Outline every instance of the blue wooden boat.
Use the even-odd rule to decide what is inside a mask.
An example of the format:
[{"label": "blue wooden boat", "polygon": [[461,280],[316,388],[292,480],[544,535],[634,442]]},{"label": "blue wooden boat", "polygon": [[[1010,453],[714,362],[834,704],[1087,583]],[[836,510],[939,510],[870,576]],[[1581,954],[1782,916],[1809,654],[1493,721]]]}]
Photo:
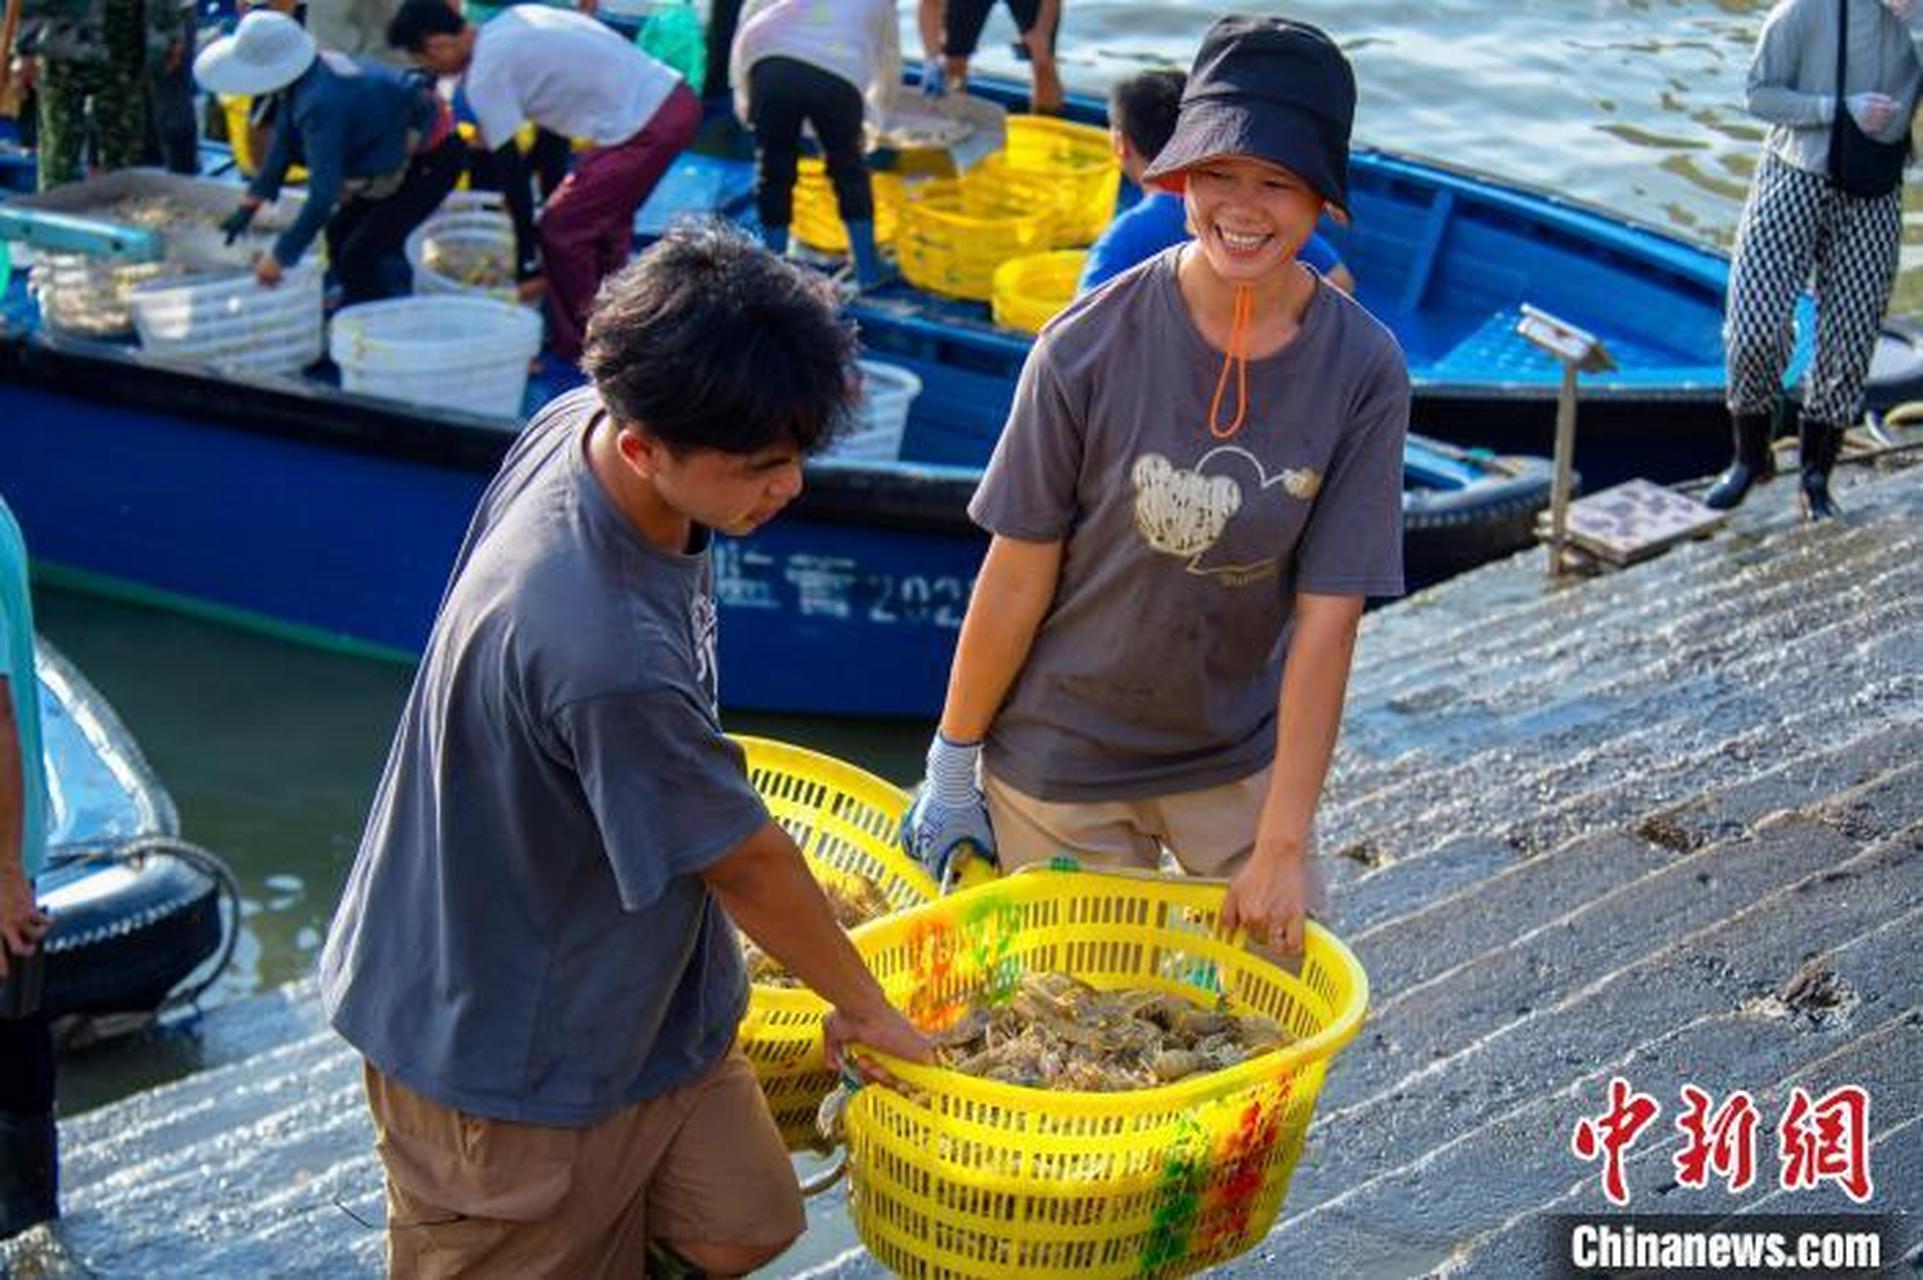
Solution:
[{"label": "blue wooden boat", "polygon": [[[409,659],[419,652],[467,517],[507,444],[507,424],[344,394],[317,381],[237,380],[153,361],[126,347],[35,332],[17,304],[0,339],[0,481],[48,575],[366,652]],[[1547,488],[1545,452],[1559,370],[1511,333],[1524,301],[1597,331],[1623,368],[1585,382],[1578,464],[1591,487],[1634,473],[1674,480],[1714,470],[1726,449],[1718,330],[1728,263],[1717,253],[1556,197],[1376,151],[1354,159],[1354,227],[1338,233],[1366,304],[1394,327],[1408,351],[1418,393],[1405,488],[1411,580],[1427,582],[1524,545]],[[940,300],[898,284],[850,305],[870,351],[923,379],[898,462],[814,464],[797,507],[763,532],[716,547],[725,702],[737,708],[819,713],[933,715],[982,545],[963,508],[1002,424],[1028,339],[993,326],[983,306]],[[745,215],[752,168],[718,122],[639,219],[643,237],[690,208]],[[1909,399],[1923,360],[1894,336],[1882,359],[1881,398]],[[531,404],[569,384],[567,372],[551,369],[530,388]],[[1078,99],[1072,113],[1099,119],[1100,104]]]},{"label": "blue wooden boat", "polygon": [[107,703],[71,664],[42,640],[35,657],[50,797],[48,862],[38,883],[42,903],[55,922],[48,936],[42,1003],[56,1016],[152,1012],[221,949],[225,935],[219,897],[234,890],[231,876],[213,856],[179,840],[174,804]]}]

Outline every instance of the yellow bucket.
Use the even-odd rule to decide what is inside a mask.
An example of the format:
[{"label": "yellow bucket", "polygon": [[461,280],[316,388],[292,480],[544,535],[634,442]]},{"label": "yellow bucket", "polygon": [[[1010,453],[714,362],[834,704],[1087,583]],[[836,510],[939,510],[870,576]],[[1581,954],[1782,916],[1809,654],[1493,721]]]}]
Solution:
[{"label": "yellow bucket", "polygon": [[[939,896],[936,884],[898,845],[896,836],[910,800],[906,792],[855,766],[808,749],[761,738],[737,736],[733,739],[744,749],[749,777],[773,817],[796,841],[819,879],[830,880],[837,874],[854,873],[870,879],[896,909],[927,903]],[[751,988],[748,1008],[740,1027],[740,1042],[791,1150],[816,1146],[815,1115],[820,1102],[838,1083],[822,1057],[822,1028],[830,1006],[811,990],[757,985]]]},{"label": "yellow bucket", "polygon": [[1341,941],[1311,922],[1299,977],[1221,934],[1217,925],[1224,887],[1174,879],[1044,869],[996,881],[863,927],[855,943],[897,1006],[929,1031],[952,1023],[975,996],[1010,990],[1025,971],[1067,971],[1099,988],[1144,987],[1267,1015],[1297,1038],[1286,1047],[1221,1071],[1147,1090],[1098,1094],[1025,1088],[876,1055],[917,1097],[870,1085],[855,1092],[845,1111],[853,1221],[865,1246],[890,1271],[917,1280],[1177,1276],[1215,1265],[1253,1246],[1268,1233],[1286,1196],[1327,1063],[1358,1031],[1368,1002],[1367,975]]},{"label": "yellow bucket", "polygon": [[1053,250],[1010,260],[996,270],[993,277],[991,307],[994,320],[998,324],[1032,334],[1036,333],[1074,299],[1087,255],[1086,249]]},{"label": "yellow bucket", "polygon": [[1016,171],[1046,178],[1050,197],[1059,212],[1054,232],[1056,248],[1090,244],[1103,232],[1113,217],[1122,174],[1107,129],[1046,116],[1010,115],[1007,120],[1006,150],[999,155],[999,162]]},{"label": "yellow bucket", "polygon": [[[791,232],[796,239],[812,248],[827,252],[846,253],[849,244],[834,192],[823,161],[816,157],[801,157],[793,202]],[[903,195],[903,178],[893,172],[871,172],[877,244],[891,243],[894,237]]]}]

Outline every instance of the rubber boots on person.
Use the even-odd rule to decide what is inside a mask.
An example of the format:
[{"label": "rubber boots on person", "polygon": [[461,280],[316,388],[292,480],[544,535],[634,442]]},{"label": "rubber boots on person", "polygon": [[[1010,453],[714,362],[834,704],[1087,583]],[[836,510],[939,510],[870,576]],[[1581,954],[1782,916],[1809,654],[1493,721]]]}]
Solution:
[{"label": "rubber boots on person", "polygon": [[1734,453],[1732,462],[1706,493],[1703,500],[1707,506],[1719,510],[1730,510],[1741,504],[1754,484],[1767,482],[1776,475],[1771,444],[1773,421],[1770,412],[1732,414]]},{"label": "rubber boots on person", "polygon": [[1810,520],[1832,519],[1841,513],[1830,494],[1829,478],[1840,451],[1844,430],[1840,425],[1822,422],[1803,417],[1799,422],[1799,448],[1801,501],[1805,517]]},{"label": "rubber boots on person", "polygon": [[863,220],[845,223],[854,264],[857,288],[865,292],[885,283],[889,276],[882,262],[877,245],[873,221]]},{"label": "rubber boots on person", "polygon": [[33,1226],[57,1217],[57,1154],[55,1121],[51,1115],[27,1115],[0,1111],[0,1241],[12,1237]]}]

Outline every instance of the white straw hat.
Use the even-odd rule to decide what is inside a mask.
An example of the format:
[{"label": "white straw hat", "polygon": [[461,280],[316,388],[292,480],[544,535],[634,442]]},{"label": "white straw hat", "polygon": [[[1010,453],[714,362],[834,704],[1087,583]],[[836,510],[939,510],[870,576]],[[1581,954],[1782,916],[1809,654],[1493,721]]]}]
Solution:
[{"label": "white straw hat", "polygon": [[284,89],[306,71],[317,55],[316,41],[295,21],[286,15],[266,9],[254,9],[241,19],[234,33],[211,42],[194,60],[195,79],[212,93],[234,96],[261,95]]}]

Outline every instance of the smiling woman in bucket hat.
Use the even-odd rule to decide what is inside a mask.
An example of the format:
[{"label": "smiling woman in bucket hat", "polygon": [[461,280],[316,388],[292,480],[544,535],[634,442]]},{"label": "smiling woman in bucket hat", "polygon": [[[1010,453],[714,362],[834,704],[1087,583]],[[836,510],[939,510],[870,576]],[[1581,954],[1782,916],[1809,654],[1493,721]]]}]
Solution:
[{"label": "smiling woman in bucket hat", "polygon": [[1173,137],[1148,172],[1182,188],[1194,241],[1167,249],[1084,296],[1042,331],[1026,364],[1014,408],[969,512],[993,536],[964,624],[925,784],[904,828],[905,844],[938,870],[971,845],[1011,867],[1067,852],[1088,863],[1155,869],[1165,851],[1190,872],[1231,878],[1224,919],[1283,952],[1300,950],[1304,918],[1319,892],[1311,851],[1313,819],[1337,734],[1356,630],[1365,599],[1401,593],[1401,482],[1409,387],[1402,354],[1388,331],[1295,256],[1325,207],[1346,217],[1348,144],[1355,79],[1338,47],[1317,28],[1270,17],[1227,17],[1209,28],[1187,83]]}]

